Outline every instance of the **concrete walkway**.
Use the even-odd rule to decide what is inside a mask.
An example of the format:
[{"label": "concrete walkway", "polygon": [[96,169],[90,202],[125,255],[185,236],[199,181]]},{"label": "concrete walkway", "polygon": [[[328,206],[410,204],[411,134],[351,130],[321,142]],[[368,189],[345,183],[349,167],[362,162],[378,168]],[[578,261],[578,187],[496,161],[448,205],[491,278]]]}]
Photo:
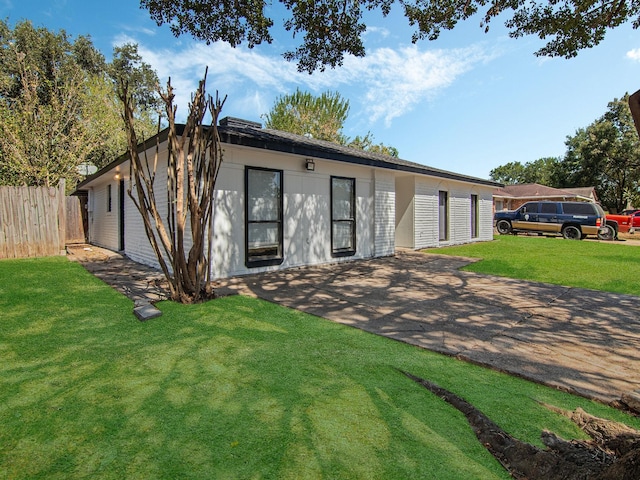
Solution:
[{"label": "concrete walkway", "polygon": [[[640,298],[462,272],[458,269],[473,260],[434,254],[400,251],[393,257],[301,268],[234,278],[218,283],[218,287],[257,297],[371,332],[490,367],[607,403],[619,400],[623,394],[640,390]],[[124,292],[136,290],[127,279],[139,268],[143,273],[147,268],[121,257],[98,262],[79,259],[87,269]],[[161,284],[154,279],[147,289],[156,292]],[[125,269],[126,275],[117,278],[119,269]]]},{"label": "concrete walkway", "polygon": [[84,244],[67,246],[67,255],[69,260],[81,263],[85,269],[132,300],[136,307],[152,304],[159,301],[169,299],[170,295],[164,275],[161,271],[135,262],[115,252],[91,245]]}]

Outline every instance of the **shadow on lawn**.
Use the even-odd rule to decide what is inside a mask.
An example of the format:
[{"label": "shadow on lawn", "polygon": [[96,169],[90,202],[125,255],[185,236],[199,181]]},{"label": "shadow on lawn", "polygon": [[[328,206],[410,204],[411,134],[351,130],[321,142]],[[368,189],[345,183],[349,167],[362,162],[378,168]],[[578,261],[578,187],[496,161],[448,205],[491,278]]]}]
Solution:
[{"label": "shadow on lawn", "polygon": [[42,273],[25,284],[2,285],[3,328],[0,340],[0,474],[9,478],[95,477],[194,478],[403,478],[452,475],[468,478],[506,478],[500,468],[475,441],[463,421],[451,424],[449,411],[436,400],[424,402],[424,393],[389,368],[376,345],[385,339],[365,341],[364,334],[253,299],[234,297],[191,306],[162,302],[163,317],[143,324],[131,316],[132,303],[76,267],[58,264],[50,275]]},{"label": "shadow on lawn", "polygon": [[[520,432],[535,439],[539,434],[539,417],[519,418],[522,411],[537,411],[533,399],[541,395],[539,387],[521,382],[519,393],[500,385],[505,376],[312,317],[259,300],[237,296],[191,306],[162,302],[163,317],[142,324],[131,315],[132,303],[73,264],[60,263],[49,269],[26,263],[15,271],[15,280],[0,283],[0,300],[3,313],[0,354],[0,473],[10,478],[92,477],[199,478],[509,478],[502,468],[479,444],[463,418],[453,414],[451,408],[395,371],[396,366],[463,389],[476,405],[500,414],[505,423],[518,423]],[[349,280],[344,271],[310,270],[301,277],[287,277],[287,272],[271,275],[274,282],[260,287],[281,296],[287,284],[300,281],[300,296],[290,299],[344,316],[352,325],[381,327],[392,338],[408,325],[433,344],[459,349],[463,343],[445,328],[452,322],[470,323],[475,335],[496,338],[505,326],[489,320],[492,302],[488,299],[475,305],[459,293],[475,290],[478,298],[486,297],[495,284],[471,285],[463,273],[452,280],[407,269],[377,286],[367,284],[383,272],[374,263],[344,264],[354,277]],[[408,306],[407,290],[399,288],[398,281],[408,284],[419,298],[420,311]],[[553,425],[554,432],[576,436],[568,422]],[[444,335],[423,336],[429,325],[442,324]],[[437,295],[427,286],[440,283],[446,294]],[[527,318],[507,321],[506,326],[513,329]],[[453,314],[466,307],[467,318]],[[562,395],[557,392],[544,392],[545,397]],[[365,307],[367,318],[356,314]]]}]

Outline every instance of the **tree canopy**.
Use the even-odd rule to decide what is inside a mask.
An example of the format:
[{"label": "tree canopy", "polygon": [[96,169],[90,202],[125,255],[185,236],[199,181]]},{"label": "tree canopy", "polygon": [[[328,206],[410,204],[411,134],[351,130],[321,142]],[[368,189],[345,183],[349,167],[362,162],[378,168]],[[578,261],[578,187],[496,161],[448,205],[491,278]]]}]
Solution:
[{"label": "tree canopy", "polygon": [[[640,3],[633,0],[576,0],[530,1],[440,0],[323,0],[315,1],[279,0],[283,7],[291,14],[281,25],[294,36],[303,38],[300,46],[283,54],[286,59],[298,62],[298,70],[311,72],[341,65],[346,54],[362,57],[366,54],[362,38],[367,28],[362,16],[368,11],[379,11],[385,18],[396,3],[402,9],[409,25],[414,28],[411,39],[414,43],[423,39],[436,40],[443,30],[452,30],[459,21],[479,16],[481,28],[488,32],[490,22],[496,17],[506,18],[505,24],[512,39],[532,34],[548,42],[535,55],[573,57],[582,49],[593,47],[603,40],[607,31],[631,20],[633,28],[640,26]],[[222,40],[235,47],[245,42],[251,48],[264,42],[273,42],[271,31],[275,23],[269,15],[271,4],[265,1],[221,0],[140,0],[141,7],[147,9],[158,25],[169,24],[174,35],[189,34],[208,43]]]},{"label": "tree canopy", "polygon": [[319,96],[315,96],[308,92],[303,92],[297,89],[295,93],[278,97],[269,113],[262,115],[266,127],[289,132],[335,143],[375,153],[398,156],[398,150],[393,147],[373,143],[373,135],[369,132],[364,136],[357,136],[351,139],[342,133],[343,126],[348,116],[349,108],[349,101],[345,99],[337,92],[324,92]]},{"label": "tree canopy", "polygon": [[295,93],[278,97],[269,113],[263,115],[266,127],[302,135],[309,135],[314,138],[335,143],[344,143],[344,137],[341,132],[349,111],[349,101],[342,98],[338,92],[325,92],[317,97],[308,92],[297,89]]},{"label": "tree canopy", "polygon": [[519,162],[510,162],[504,165],[497,167],[490,172],[490,177],[496,181],[505,184],[520,184],[537,183],[550,186],[557,183],[557,176],[558,166],[562,159],[554,157],[546,157],[531,162],[527,162],[523,164]]},{"label": "tree canopy", "polygon": [[[118,76],[131,75],[142,68],[135,46],[117,47],[114,53],[115,64],[108,64],[103,56],[93,45],[89,36],[80,36],[74,40],[63,31],[53,32],[43,28],[36,28],[28,21],[18,22],[13,29],[5,21],[0,21],[0,184],[51,186],[66,178],[68,188],[73,188],[80,175],[77,169],[80,164],[89,162],[100,168],[126,150],[127,142],[114,82]],[[148,89],[155,74],[146,71],[147,83],[136,83],[136,90],[140,96],[148,96]],[[144,116],[139,118],[138,126],[148,134],[157,121]],[[125,71],[117,63],[118,58],[133,67],[131,71]]]},{"label": "tree canopy", "polygon": [[567,150],[563,158],[543,158],[529,163],[512,162],[494,169],[490,173],[491,178],[502,183],[511,184],[538,183],[558,188],[594,186],[602,205],[613,211],[621,211],[630,203],[640,207],[640,143],[629,108],[627,93],[623,98],[609,102],[606,113],[585,128],[578,129],[573,136],[568,136],[566,142]]},{"label": "tree canopy", "polygon": [[559,187],[594,185],[602,204],[619,212],[626,207],[629,201],[639,205],[640,195],[640,145],[628,105],[628,93],[622,98],[609,102],[607,112],[601,117],[584,129],[579,129],[574,136],[566,138],[567,149],[559,178]]}]

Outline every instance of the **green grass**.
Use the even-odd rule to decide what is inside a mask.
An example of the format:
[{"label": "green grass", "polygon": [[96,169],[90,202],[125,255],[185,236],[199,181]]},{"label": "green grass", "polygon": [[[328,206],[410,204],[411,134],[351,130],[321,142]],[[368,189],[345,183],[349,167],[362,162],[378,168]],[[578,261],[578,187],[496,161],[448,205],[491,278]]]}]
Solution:
[{"label": "green grass", "polygon": [[493,242],[483,242],[435,249],[426,251],[433,253],[481,258],[482,261],[468,265],[463,270],[487,274],[618,293],[640,295],[640,247],[613,242],[607,243],[583,241],[570,241],[558,238],[514,236],[496,236]]},{"label": "green grass", "polygon": [[537,400],[572,409],[580,405],[590,413],[640,426],[640,421],[603,405],[335,323],[255,299],[237,296],[189,306],[166,302],[159,304],[164,316],[142,324],[135,319],[130,301],[63,257],[0,262],[0,479],[144,478],[287,479],[508,479],[506,472],[477,441],[462,414],[396,371],[396,367],[434,381],[471,401],[518,438],[538,444],[541,430],[547,428],[567,438],[581,435],[569,421],[540,407]]}]

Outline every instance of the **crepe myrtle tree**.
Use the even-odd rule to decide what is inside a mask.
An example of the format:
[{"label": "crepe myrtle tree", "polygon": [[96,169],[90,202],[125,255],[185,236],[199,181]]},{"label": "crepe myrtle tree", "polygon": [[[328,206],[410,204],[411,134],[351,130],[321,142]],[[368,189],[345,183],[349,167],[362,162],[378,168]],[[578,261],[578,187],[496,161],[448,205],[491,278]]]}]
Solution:
[{"label": "crepe myrtle tree", "polygon": [[[210,275],[214,189],[223,157],[220,139],[217,127],[218,118],[226,99],[213,98],[205,92],[206,72],[192,97],[186,122],[182,130],[176,125],[176,110],[173,88],[169,78],[165,91],[159,90],[168,123],[168,157],[166,170],[159,157],[159,142],[157,140],[154,155],[147,155],[147,148],[138,151],[138,141],[134,127],[136,104],[126,79],[122,79],[119,86],[119,95],[124,107],[124,119],[127,131],[131,170],[128,194],[141,215],[146,233],[163,272],[168,281],[172,299],[184,303],[198,302],[214,296],[210,286]],[[165,217],[160,202],[169,208]],[[158,189],[166,189],[166,198]],[[206,117],[210,117],[210,122],[205,122]]]},{"label": "crepe myrtle tree", "polygon": [[[608,30],[632,20],[633,29],[640,25],[640,2],[635,0],[506,0],[307,0],[278,0],[291,16],[284,18],[281,26],[303,40],[300,46],[284,53],[285,59],[298,62],[298,70],[311,73],[317,69],[342,65],[345,54],[364,57],[365,49],[362,39],[367,27],[362,18],[366,11],[378,11],[386,18],[394,4],[401,8],[410,26],[414,28],[411,39],[414,43],[423,39],[436,40],[443,30],[452,30],[459,21],[475,17],[480,19],[480,27],[487,31],[491,20],[499,16],[503,18],[512,38],[535,35],[548,42],[535,55],[573,57],[580,50],[600,44]],[[275,22],[269,15],[272,4],[263,0],[140,0],[141,8],[147,9],[158,25],[168,23],[176,36],[186,32],[207,43],[222,40],[234,47],[245,42],[251,48],[264,42],[272,43],[271,31]]]}]

